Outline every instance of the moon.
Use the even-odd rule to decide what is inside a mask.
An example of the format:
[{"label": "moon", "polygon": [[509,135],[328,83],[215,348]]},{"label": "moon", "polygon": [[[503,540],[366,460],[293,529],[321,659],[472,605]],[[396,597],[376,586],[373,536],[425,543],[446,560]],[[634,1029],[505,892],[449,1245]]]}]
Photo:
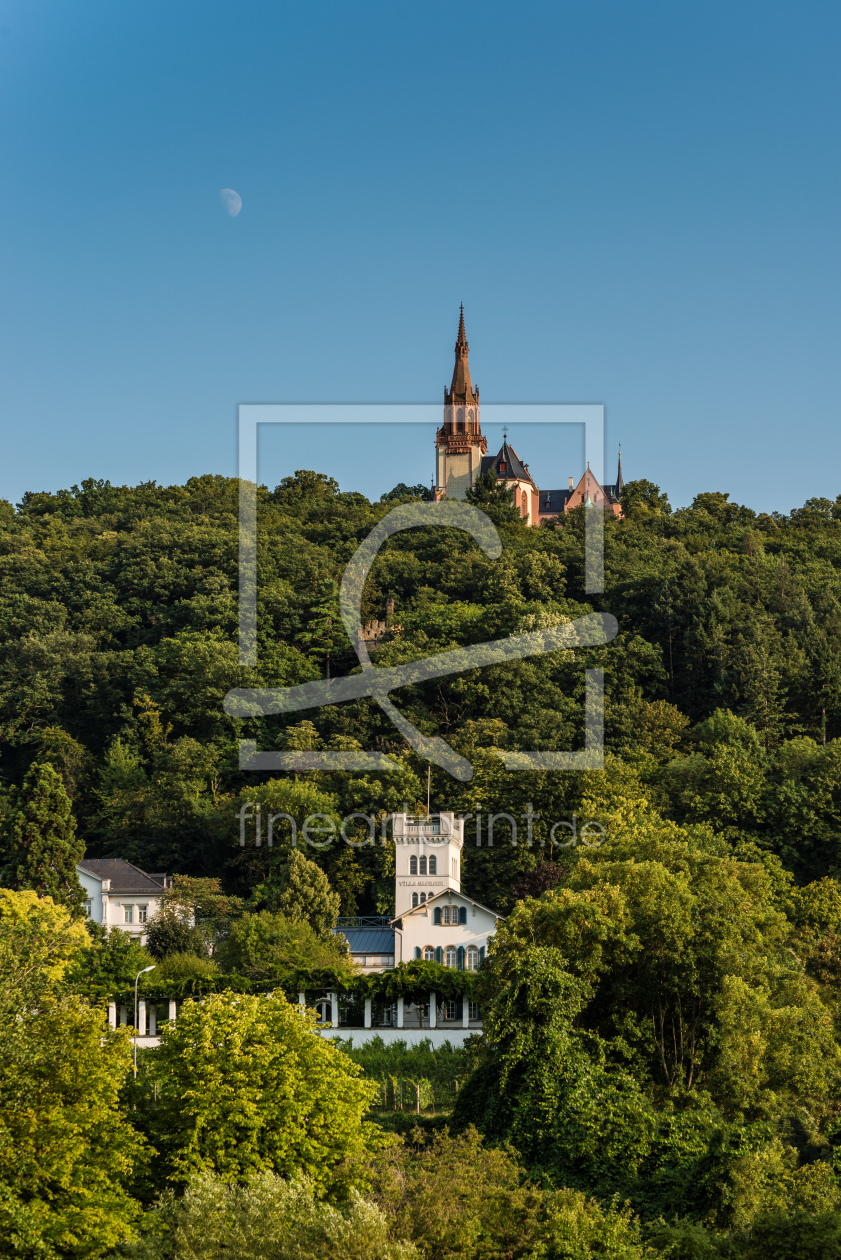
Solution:
[{"label": "moon", "polygon": [[235,190],[228,188],[224,188],[220,190],[219,195],[223,208],[230,217],[236,217],[239,213],[242,207],[242,200],[239,194]]}]

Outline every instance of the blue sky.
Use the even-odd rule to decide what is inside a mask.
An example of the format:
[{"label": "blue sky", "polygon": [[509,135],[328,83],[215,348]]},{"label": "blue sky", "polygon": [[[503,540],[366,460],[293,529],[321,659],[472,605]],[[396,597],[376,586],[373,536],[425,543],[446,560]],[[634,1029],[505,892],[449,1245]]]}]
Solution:
[{"label": "blue sky", "polygon": [[[602,402],[607,407],[609,451],[621,440],[626,476],[656,480],[679,506],[702,490],[721,489],[758,510],[788,510],[808,497],[841,493],[839,398],[839,9],[838,5],[604,0],[540,3],[262,3],[0,0],[0,293],[2,462],[0,497],[69,485],[87,476],[170,484],[203,472],[236,473],[235,419],[239,402],[437,402],[450,375],[460,301],[465,305],[472,369],[485,401]],[[434,465],[415,439],[396,430],[386,442],[324,440],[324,430],[302,435],[294,450],[268,446],[260,477],[273,485],[311,451],[307,464],[375,497],[399,480],[428,482]],[[580,446],[544,459],[529,437],[522,454],[545,485],[564,486]],[[239,217],[224,214],[218,192],[227,186],[243,197]]]}]

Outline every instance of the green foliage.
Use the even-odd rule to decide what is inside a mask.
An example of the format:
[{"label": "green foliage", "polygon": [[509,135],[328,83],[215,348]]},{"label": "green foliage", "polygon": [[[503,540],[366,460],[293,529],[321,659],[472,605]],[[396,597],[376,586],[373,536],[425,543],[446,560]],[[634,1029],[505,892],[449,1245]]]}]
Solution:
[{"label": "green foliage", "polygon": [[65,992],[64,981],[78,951],[90,949],[86,929],[63,907],[27,891],[16,893],[0,892],[0,1254],[88,1258],[102,1256],[130,1234],[141,1209],[126,1189],[134,1170],[145,1159],[144,1144],[130,1124],[118,1121],[118,1095],[130,1066],[130,1048],[123,1033],[110,1033],[102,1011],[95,1010]]},{"label": "green foliage", "polygon": [[394,1236],[411,1239],[429,1260],[485,1260],[489,1258],[524,1260],[528,1257],[563,1257],[576,1260],[607,1254],[617,1260],[640,1260],[652,1254],[641,1244],[639,1226],[628,1211],[607,1210],[580,1193],[568,1190],[545,1194],[526,1181],[523,1170],[511,1148],[486,1148],[476,1130],[470,1127],[463,1135],[451,1136],[447,1130],[433,1135],[430,1145],[422,1145],[420,1130],[414,1130],[412,1145],[393,1145],[381,1151],[372,1162],[374,1200],[390,1221]]},{"label": "green foliage", "polygon": [[282,981],[307,971],[326,971],[350,979],[353,969],[344,937],[316,931],[304,918],[291,919],[281,914],[262,911],[256,914],[247,912],[232,923],[229,935],[220,942],[214,955],[220,966],[255,979],[263,978]]},{"label": "green foliage", "polygon": [[467,502],[482,509],[496,525],[512,524],[522,520],[520,511],[514,504],[514,488],[499,482],[495,469],[490,469],[481,474],[467,490],[465,496]]},{"label": "green foliage", "polygon": [[288,920],[308,923],[318,934],[327,935],[335,928],[341,902],[340,896],[332,891],[328,877],[314,862],[308,860],[299,849],[294,849],[289,855],[288,859],[272,879],[257,886],[252,893],[251,903],[282,915]]},{"label": "green foliage", "polygon": [[374,1088],[357,1079],[358,1070],[333,1044],[314,1035],[314,1016],[278,995],[258,997],[228,993],[209,997],[200,1003],[185,1000],[176,1025],[163,1028],[153,1068],[159,1087],[157,1100],[149,1106],[149,1132],[171,1180],[184,1183],[196,1174],[211,1170],[228,1182],[268,1169],[286,1177],[309,1176],[318,1194],[338,1193],[359,1183],[360,1175],[356,1162],[374,1141],[374,1129],[362,1120]]},{"label": "green foliage", "polygon": [[191,954],[199,958],[205,958],[209,954],[211,942],[207,928],[195,924],[192,912],[183,908],[178,902],[162,898],[157,912],[147,923],[146,934],[148,950],[155,959],[162,959],[172,954]]},{"label": "green foliage", "polygon": [[75,866],[84,856],[84,847],[77,835],[70,802],[61,777],[50,763],[34,763],[24,780],[21,795],[11,821],[11,843],[7,868],[11,880],[18,889],[29,889],[67,905],[76,915],[81,915],[84,895]]},{"label": "green foliage", "polygon": [[242,1184],[233,1184],[207,1173],[192,1179],[180,1200],[170,1192],[161,1199],[144,1225],[148,1235],[126,1253],[141,1260],[223,1260],[234,1253],[243,1260],[381,1260],[420,1260],[420,1254],[412,1244],[389,1241],[387,1222],[377,1208],[354,1191],[340,1209],[317,1198],[309,1181],[287,1180],[270,1172],[248,1176]]},{"label": "green foliage", "polygon": [[109,996],[115,991],[133,983],[136,974],[154,961],[152,955],[134,937],[116,928],[108,929],[87,919],[85,926],[90,939],[90,948],[79,952],[75,959],[69,978],[70,985],[74,990],[93,995]]}]

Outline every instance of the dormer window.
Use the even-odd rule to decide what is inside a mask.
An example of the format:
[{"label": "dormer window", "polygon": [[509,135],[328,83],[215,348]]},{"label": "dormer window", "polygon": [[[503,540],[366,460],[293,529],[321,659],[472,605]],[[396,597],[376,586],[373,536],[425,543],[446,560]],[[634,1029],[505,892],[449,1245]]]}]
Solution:
[{"label": "dormer window", "polygon": [[500,461],[498,467],[499,472],[503,473],[507,471],[507,465],[505,461]]}]

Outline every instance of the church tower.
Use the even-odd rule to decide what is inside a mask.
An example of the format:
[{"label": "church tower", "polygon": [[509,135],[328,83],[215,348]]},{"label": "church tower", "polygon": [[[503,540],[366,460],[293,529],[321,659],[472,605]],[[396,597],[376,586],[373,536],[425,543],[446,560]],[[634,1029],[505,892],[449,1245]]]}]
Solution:
[{"label": "church tower", "polygon": [[469,370],[468,351],[462,304],[455,353],[455,364],[450,391],[444,390],[444,424],[436,433],[436,499],[446,496],[452,499],[464,499],[466,490],[471,487],[480,473],[482,457],[487,452],[487,442],[481,433],[479,407],[479,389],[473,387]]}]

